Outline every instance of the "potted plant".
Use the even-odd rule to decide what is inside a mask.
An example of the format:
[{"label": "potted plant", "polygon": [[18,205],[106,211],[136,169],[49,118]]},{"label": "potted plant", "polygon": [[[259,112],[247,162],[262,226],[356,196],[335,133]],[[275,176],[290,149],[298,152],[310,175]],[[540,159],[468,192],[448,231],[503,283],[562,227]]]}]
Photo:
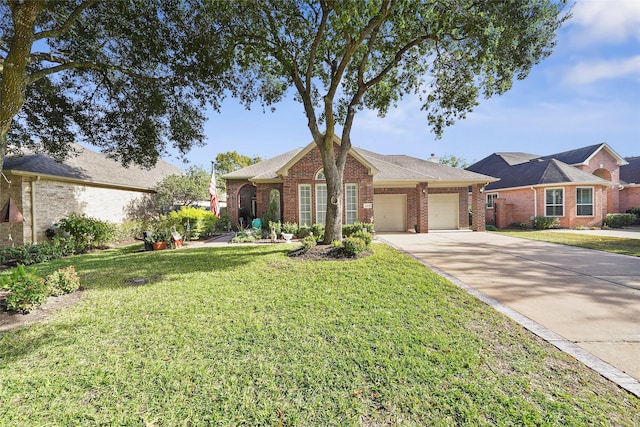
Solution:
[{"label": "potted plant", "polygon": [[157,230],[151,234],[150,242],[154,250],[159,250],[166,249],[170,236],[169,232],[165,230]]}]

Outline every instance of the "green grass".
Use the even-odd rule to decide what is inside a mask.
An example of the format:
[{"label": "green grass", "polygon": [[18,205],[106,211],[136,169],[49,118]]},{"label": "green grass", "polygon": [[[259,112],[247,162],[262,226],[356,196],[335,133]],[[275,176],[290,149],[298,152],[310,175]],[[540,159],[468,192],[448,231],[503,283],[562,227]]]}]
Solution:
[{"label": "green grass", "polygon": [[603,251],[632,256],[640,257],[640,239],[619,238],[613,237],[564,232],[563,233],[546,231],[507,230],[500,230],[499,233],[510,236],[542,241]]},{"label": "green grass", "polygon": [[[374,255],[354,261],[309,262],[287,258],[285,245],[204,248],[138,253],[118,249],[62,260],[40,266],[40,275],[69,264],[76,265],[86,291],[78,305],[57,313],[46,322],[0,335],[0,425],[13,426],[113,425],[124,426],[255,426],[490,425],[639,425],[640,401],[433,273],[414,260],[384,245],[374,245]],[[135,278],[147,278],[143,285],[131,285]]]}]

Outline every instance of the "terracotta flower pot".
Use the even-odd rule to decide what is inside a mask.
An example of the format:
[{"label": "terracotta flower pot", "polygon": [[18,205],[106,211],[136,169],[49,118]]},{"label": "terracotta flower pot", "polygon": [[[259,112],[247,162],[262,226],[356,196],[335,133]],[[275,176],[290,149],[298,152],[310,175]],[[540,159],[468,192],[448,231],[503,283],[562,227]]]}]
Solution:
[{"label": "terracotta flower pot", "polygon": [[153,248],[153,250],[161,250],[166,249],[167,245],[167,242],[161,241],[163,242],[156,242],[152,244]]}]

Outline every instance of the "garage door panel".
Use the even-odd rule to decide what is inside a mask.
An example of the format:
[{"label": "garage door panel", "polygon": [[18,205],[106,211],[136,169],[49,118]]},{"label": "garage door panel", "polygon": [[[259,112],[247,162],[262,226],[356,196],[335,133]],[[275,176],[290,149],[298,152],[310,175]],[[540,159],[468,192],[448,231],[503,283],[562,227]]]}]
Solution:
[{"label": "garage door panel", "polygon": [[374,219],[376,231],[385,232],[403,232],[407,230],[406,222],[407,214],[407,199],[405,194],[380,194],[374,196]]},{"label": "garage door panel", "polygon": [[429,230],[451,230],[459,228],[459,195],[457,194],[428,194],[428,212]]}]

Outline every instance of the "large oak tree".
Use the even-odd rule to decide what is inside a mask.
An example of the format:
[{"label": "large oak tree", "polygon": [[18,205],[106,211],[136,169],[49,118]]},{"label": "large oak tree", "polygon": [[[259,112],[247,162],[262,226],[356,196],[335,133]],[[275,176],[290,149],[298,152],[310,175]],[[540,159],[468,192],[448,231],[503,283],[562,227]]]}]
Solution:
[{"label": "large oak tree", "polygon": [[[191,147],[202,143],[203,104],[206,100],[218,108],[218,83],[222,81],[217,73],[222,56],[200,57],[200,15],[196,12],[201,5],[198,0],[3,0],[0,4],[0,170],[8,149],[30,148],[47,152],[59,158],[69,155],[72,142],[85,142],[94,145],[125,164],[134,163],[150,167],[172,146],[184,155]],[[194,80],[194,71],[201,65],[209,70]],[[213,34],[206,36],[211,43]]]},{"label": "large oak tree", "polygon": [[[294,88],[296,99],[302,104],[310,132],[322,155],[330,203],[327,209],[325,243],[341,238],[343,202],[343,172],[351,142],[350,133],[357,112],[365,108],[375,110],[382,116],[408,94],[420,96],[430,128],[440,137],[445,127],[462,118],[476,106],[479,98],[502,94],[511,87],[514,78],[524,79],[532,67],[550,54],[555,42],[555,33],[566,18],[563,0],[281,0],[210,2],[208,15],[215,18],[208,32],[229,44],[224,47],[235,52],[235,66],[232,92],[248,105],[259,99],[266,106],[280,101],[289,88]],[[340,136],[341,145],[334,151],[334,136]]]}]

